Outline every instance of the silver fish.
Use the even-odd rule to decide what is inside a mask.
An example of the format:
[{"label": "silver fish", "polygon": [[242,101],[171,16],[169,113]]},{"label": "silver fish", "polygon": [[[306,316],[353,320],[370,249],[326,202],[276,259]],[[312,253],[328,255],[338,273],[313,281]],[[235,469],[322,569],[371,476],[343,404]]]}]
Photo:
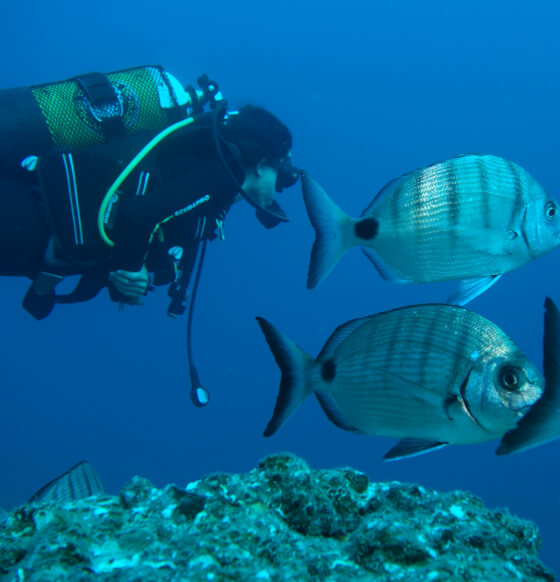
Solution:
[{"label": "silver fish", "polygon": [[451,444],[477,443],[501,437],[515,426],[544,391],[544,382],[538,370],[506,334],[490,321],[463,308],[444,304],[427,304],[398,309],[350,321],[338,327],[328,340],[317,358],[312,358],[266,320],[257,318],[269,346],[283,375],[273,416],[264,432],[265,436],[273,435],[309,394],[315,394],[327,416],[338,427],[361,434],[394,437],[403,439],[384,456],[385,460],[412,456]]},{"label": "silver fish", "polygon": [[29,500],[29,502],[40,501],[56,501],[60,502],[73,501],[95,495],[103,494],[104,490],[102,483],[92,464],[86,461],[81,461],[62,474],[49,482],[39,489]]},{"label": "silver fish", "polygon": [[[69,469],[43,486],[29,499],[28,503],[39,502],[37,501],[63,502],[74,501],[96,495],[101,495],[105,492],[101,481],[93,466],[88,461],[80,461]],[[11,513],[0,507],[0,524],[9,517]]]},{"label": "silver fish", "polygon": [[418,283],[463,280],[459,290],[448,301],[463,306],[496,282],[503,273],[512,271],[560,245],[560,217],[558,204],[523,168],[511,161],[492,155],[470,154],[459,156],[407,173],[385,185],[358,219],[350,217],[333,202],[322,188],[307,173],[302,176],[302,189],[307,210],[316,234],[308,273],[307,288],[313,288],[323,280],[346,251],[359,245],[384,279],[400,283]]},{"label": "silver fish", "polygon": [[556,305],[550,298],[546,298],[545,305],[545,313],[544,336],[543,340],[545,388],[544,394],[532,407],[516,428],[505,434],[501,442],[496,454],[504,455],[522,451],[560,438],[560,313]]}]

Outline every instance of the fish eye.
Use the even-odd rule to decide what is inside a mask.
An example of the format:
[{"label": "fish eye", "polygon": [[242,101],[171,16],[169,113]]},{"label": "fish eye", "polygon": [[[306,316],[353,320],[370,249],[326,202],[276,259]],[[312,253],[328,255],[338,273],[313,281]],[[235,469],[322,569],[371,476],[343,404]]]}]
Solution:
[{"label": "fish eye", "polygon": [[501,387],[506,390],[512,392],[519,390],[521,386],[521,379],[518,371],[515,367],[511,366],[505,366],[500,369],[499,374],[499,382]]},{"label": "fish eye", "polygon": [[547,220],[553,220],[557,213],[557,208],[555,202],[551,201],[548,201],[545,207],[545,215]]}]

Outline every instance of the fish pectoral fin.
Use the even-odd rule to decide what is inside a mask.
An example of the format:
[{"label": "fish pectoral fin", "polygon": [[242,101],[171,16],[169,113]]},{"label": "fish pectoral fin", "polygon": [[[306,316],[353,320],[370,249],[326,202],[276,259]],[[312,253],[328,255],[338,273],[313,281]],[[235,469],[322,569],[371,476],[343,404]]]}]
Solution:
[{"label": "fish pectoral fin", "polygon": [[383,262],[379,256],[375,252],[370,249],[362,248],[361,250],[368,259],[373,265],[383,279],[391,282],[405,284],[414,283],[413,279],[397,271]]},{"label": "fish pectoral fin", "polygon": [[383,456],[383,460],[388,461],[401,460],[401,459],[413,457],[428,453],[442,448],[447,446],[448,442],[427,441],[429,440],[410,438],[403,438]]},{"label": "fish pectoral fin", "polygon": [[487,290],[499,280],[502,275],[502,273],[480,278],[466,279],[461,281],[459,285],[459,289],[449,296],[446,302],[453,305],[461,306],[465,305]]}]

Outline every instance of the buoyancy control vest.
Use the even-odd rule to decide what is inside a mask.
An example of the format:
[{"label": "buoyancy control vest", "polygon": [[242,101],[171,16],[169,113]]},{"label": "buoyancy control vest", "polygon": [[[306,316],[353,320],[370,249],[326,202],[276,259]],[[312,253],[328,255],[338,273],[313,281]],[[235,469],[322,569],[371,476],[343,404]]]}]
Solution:
[{"label": "buoyancy control vest", "polygon": [[[103,243],[87,222],[82,221],[82,215],[95,216],[105,193],[120,171],[115,161],[109,161],[106,144],[118,140],[118,157],[126,163],[152,137],[171,125],[199,116],[208,103],[212,109],[222,98],[217,85],[204,74],[198,80],[199,90],[189,86],[184,89],[176,79],[159,66],[142,66],[106,74],[90,73],[59,82],[0,91],[0,175],[22,181],[37,181],[35,170],[39,159],[53,168],[39,173],[42,178],[43,205],[54,237],[58,253],[80,265],[94,257]],[[79,173],[87,175],[89,181],[87,196],[77,200],[75,158],[80,158]],[[104,160],[102,176],[85,172],[92,159]],[[111,178],[107,184],[103,183],[104,176]],[[101,154],[94,153],[97,145]]]},{"label": "buoyancy control vest", "polygon": [[[109,252],[97,230],[97,214],[108,188],[127,162],[155,135],[182,122],[187,122],[203,113],[207,104],[212,108],[223,101],[217,85],[204,74],[198,79],[199,89],[184,87],[160,66],[142,66],[106,74],[90,73],[59,82],[0,91],[0,174],[17,180],[33,182],[40,178],[45,214],[53,235],[46,254],[44,269],[36,278],[23,306],[37,318],[46,317],[55,303],[50,290],[65,274],[95,271],[95,264]],[[87,185],[78,199],[77,177],[87,175]],[[107,151],[116,143],[121,165]],[[88,165],[99,164],[101,159],[103,164],[102,172],[89,171]],[[33,307],[35,291],[43,295],[38,307]]]}]

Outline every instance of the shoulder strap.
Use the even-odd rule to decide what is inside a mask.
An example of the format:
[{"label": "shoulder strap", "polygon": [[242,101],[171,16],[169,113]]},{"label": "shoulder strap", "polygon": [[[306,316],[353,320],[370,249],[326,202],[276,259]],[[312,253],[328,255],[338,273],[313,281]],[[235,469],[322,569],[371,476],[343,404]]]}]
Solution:
[{"label": "shoulder strap", "polygon": [[58,245],[65,255],[79,264],[95,263],[99,256],[105,257],[109,254],[109,250],[100,238],[97,227],[97,214],[100,203],[108,184],[119,171],[118,160],[99,154],[95,148],[71,152],[57,152],[40,159],[37,169],[39,182],[47,218]]},{"label": "shoulder strap", "polygon": [[121,104],[115,89],[107,77],[103,74],[96,72],[76,76],[75,80],[84,92],[91,106],[93,115],[97,112],[105,138],[108,140],[125,135],[126,129],[123,120],[123,113]]}]

